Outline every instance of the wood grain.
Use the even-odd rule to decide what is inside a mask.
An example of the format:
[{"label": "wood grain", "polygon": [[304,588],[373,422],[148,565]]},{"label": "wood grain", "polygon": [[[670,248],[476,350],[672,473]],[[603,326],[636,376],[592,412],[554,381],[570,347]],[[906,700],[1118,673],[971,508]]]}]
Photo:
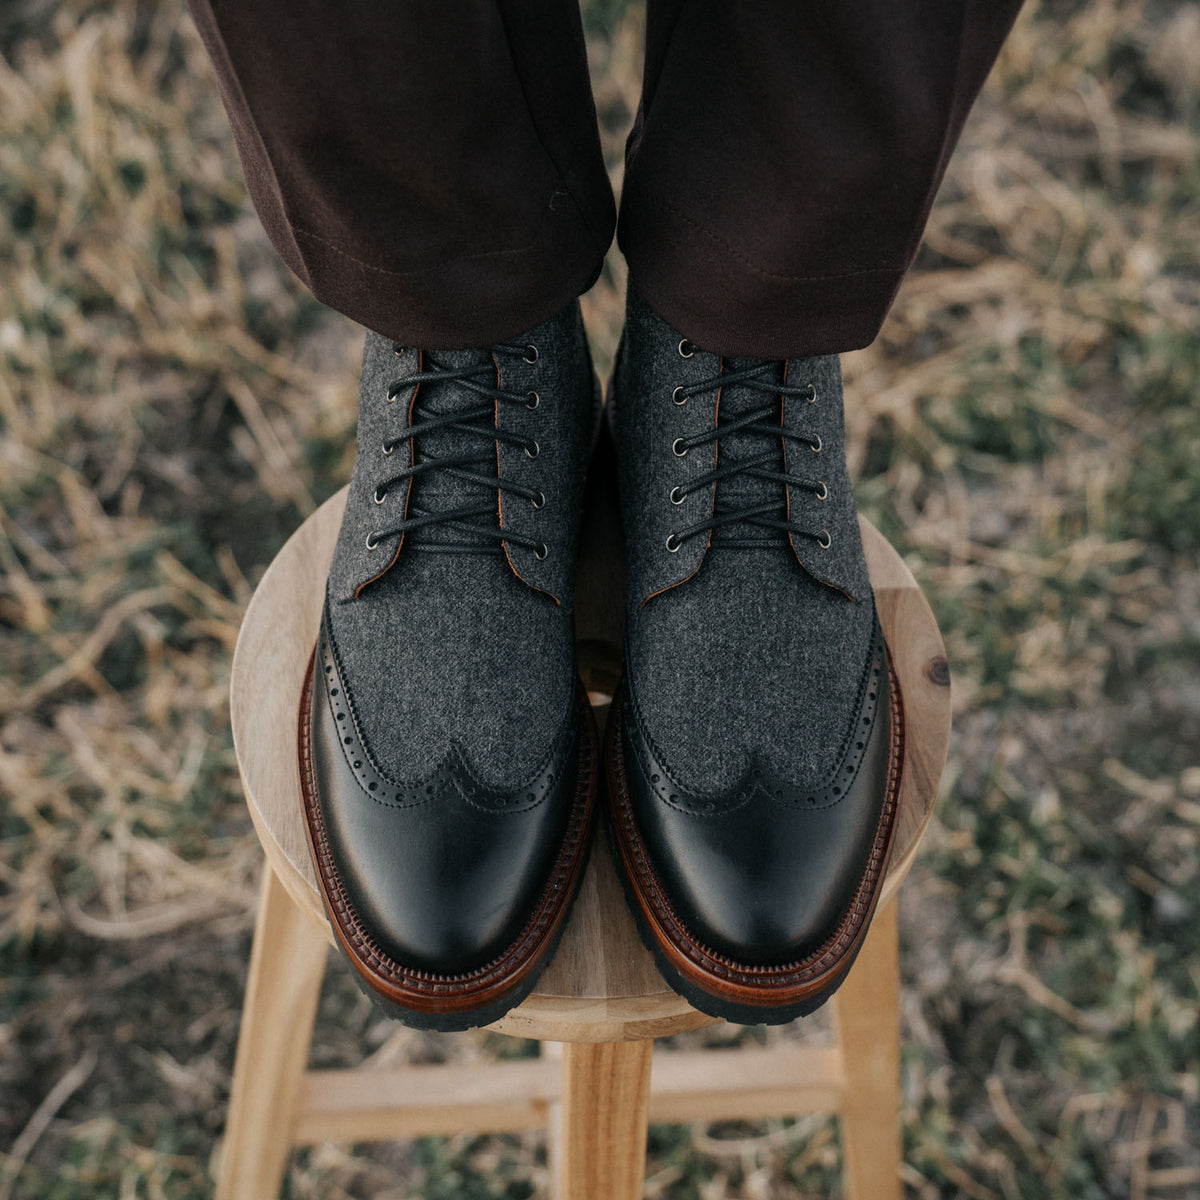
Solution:
[{"label": "wood grain", "polygon": [[843,1087],[839,1109],[846,1200],[901,1200],[901,1184],[898,1171],[902,1152],[899,1119],[900,1095],[898,916],[895,900],[877,912],[858,960],[832,1001],[838,1052],[841,1057]]},{"label": "wood grain", "polygon": [[[295,741],[295,724],[304,669],[318,629],[325,580],[345,498],[344,490],[325,503],[289,540],[264,575],[247,611],[234,656],[231,685],[232,729],[248,805],[269,863],[300,910],[330,936],[304,834]],[[494,1027],[517,1036],[586,1042],[645,1039],[712,1023],[666,987],[637,936],[605,843],[598,838],[562,944],[534,994]],[[930,815],[949,739],[950,693],[941,638],[928,605],[905,564],[872,525],[862,519],[864,544],[882,623],[900,678],[907,724],[906,752],[897,833],[881,904],[890,897],[909,868]],[[619,636],[620,559],[596,562],[620,546],[610,533],[605,540],[591,539],[582,552],[578,626],[589,635],[580,644],[581,671],[594,697],[608,700],[621,650],[608,639]]]},{"label": "wood grain", "polygon": [[629,1041],[599,1044],[566,1044],[563,1057],[563,1091],[560,1141],[555,1158],[558,1165],[559,1200],[639,1200],[643,1196],[653,1041]]},{"label": "wood grain", "polygon": [[293,903],[269,866],[264,873],[241,1022],[226,1132],[219,1163],[215,1200],[258,1200],[277,1195],[301,1110],[298,1101],[328,949],[320,930]]},{"label": "wood grain", "polygon": [[[546,1128],[552,1110],[563,1102],[563,1056],[546,1053],[558,1043],[545,1043],[541,1058],[464,1064],[413,1064],[387,1069],[359,1068],[308,1072],[301,1083],[294,1143],[370,1141],[489,1131],[515,1131]],[[841,1054],[836,1046],[785,1044],[768,1048],[754,1046],[723,1050],[655,1050],[653,1057],[648,1113],[652,1123],[763,1119],[839,1109],[844,1081]]]},{"label": "wood grain", "polygon": [[860,527],[880,620],[899,679],[906,726],[906,745],[896,830],[888,871],[880,899],[881,906],[893,896],[914,862],[921,837],[929,822],[948,751],[951,723],[950,680],[943,641],[928,603],[907,565],[870,522],[860,516]]}]

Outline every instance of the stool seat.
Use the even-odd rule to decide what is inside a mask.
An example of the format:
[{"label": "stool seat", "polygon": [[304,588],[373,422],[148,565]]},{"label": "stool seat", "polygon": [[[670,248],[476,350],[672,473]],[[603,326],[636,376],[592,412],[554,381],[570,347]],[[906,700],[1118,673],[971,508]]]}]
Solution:
[{"label": "stool seat", "polygon": [[[357,1141],[486,1130],[546,1129],[558,1200],[635,1200],[642,1195],[648,1122],[748,1119],[825,1110],[839,1117],[847,1200],[900,1200],[898,925],[893,895],[912,862],[929,817],[948,746],[950,715],[949,679],[940,633],[912,575],[885,539],[865,520],[861,528],[879,615],[898,675],[905,712],[905,755],[896,831],[889,869],[871,928],[852,968],[831,1002],[835,1042],[653,1053],[654,1039],[713,1023],[665,986],[636,932],[605,844],[596,844],[561,944],[531,996],[489,1028],[543,1041],[539,1058],[481,1064],[306,1071],[310,1040],[331,936],[307,846],[302,816],[296,737],[302,676],[318,628],[325,580],[341,517],[345,492],[333,497],[304,523],[267,570],[248,609],[235,651],[231,684],[232,728],[247,801],[266,859],[216,1194],[217,1200],[262,1200],[277,1194],[291,1146],[326,1140]],[[621,671],[624,604],[613,450],[602,438],[590,471],[577,573],[576,634],[580,672],[602,726]]]},{"label": "stool seat", "polygon": [[[296,906],[333,941],[307,845],[302,813],[296,739],[303,673],[318,630],[327,574],[345,501],[345,488],[306,519],[268,568],[246,612],[233,659],[230,699],[233,735],[248,807],[270,867]],[[653,1039],[715,1023],[667,987],[638,936],[603,839],[595,846],[563,939],[531,996],[489,1028],[514,1036],[577,1043],[606,1043]],[[905,756],[894,845],[878,908],[882,911],[910,867],[929,817],[948,746],[950,722],[949,676],[937,624],[910,571],[884,537],[865,518],[859,518],[880,620],[898,673],[906,721]],[[581,674],[601,721],[611,697],[621,661],[619,623],[619,574],[596,560],[614,552],[584,539],[578,596]]]}]

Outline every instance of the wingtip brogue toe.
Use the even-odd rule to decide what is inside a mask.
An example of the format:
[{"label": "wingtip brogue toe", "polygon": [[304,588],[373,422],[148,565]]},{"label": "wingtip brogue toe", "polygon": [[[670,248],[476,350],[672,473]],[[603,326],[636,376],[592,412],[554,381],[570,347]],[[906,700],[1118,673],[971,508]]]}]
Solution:
[{"label": "wingtip brogue toe", "polygon": [[776,362],[731,358],[707,352],[665,324],[632,292],[614,391],[627,569],[626,669],[607,745],[613,845],[641,932],[669,983],[702,1011],[743,1023],[779,1023],[810,1012],[834,993],[858,952],[883,885],[898,805],[903,739],[902,701],[875,608],[844,458],[840,372],[836,358]]},{"label": "wingtip brogue toe", "polygon": [[596,413],[592,373],[576,305],[514,343],[478,351],[414,352],[369,334],[364,355],[358,458],[327,584],[323,618],[302,698],[298,743],[306,827],[317,876],[338,944],[361,986],[387,1011],[419,1029],[459,1030],[492,1022],[528,995],[560,937],[585,864],[599,778],[594,720],[574,668],[572,574],[583,479]]},{"label": "wingtip brogue toe", "polygon": [[825,776],[792,781],[758,757],[730,785],[699,794],[685,789],[649,730],[626,681],[617,700],[608,746],[612,842],[641,933],[668,981],[700,1010],[741,1023],[782,1023],[815,1010],[836,991],[862,944],[885,874],[895,827],[903,749],[900,696],[881,634],[877,633],[841,754]]},{"label": "wingtip brogue toe", "polygon": [[321,636],[306,683],[301,716],[302,790],[310,845],[338,946],[352,963],[359,984],[387,1011],[415,1027],[450,1031],[490,1023],[528,995],[563,931],[572,898],[585,867],[596,798],[596,734],[586,699],[579,691],[544,763],[516,790],[482,785],[457,749],[423,778],[399,783],[382,771],[354,727],[343,687],[327,637]]}]

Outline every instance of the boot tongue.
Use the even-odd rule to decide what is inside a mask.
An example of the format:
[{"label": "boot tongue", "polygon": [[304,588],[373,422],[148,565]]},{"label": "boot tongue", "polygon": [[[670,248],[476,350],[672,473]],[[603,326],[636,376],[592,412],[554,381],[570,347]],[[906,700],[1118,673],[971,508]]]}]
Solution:
[{"label": "boot tongue", "polygon": [[[743,473],[724,478],[716,484],[716,514],[722,514],[772,503],[776,507],[765,515],[783,519],[786,512],[786,490],[782,484]],[[760,465],[760,469],[782,473],[785,465],[782,437],[771,437],[745,429],[720,437],[717,467],[724,468],[736,462],[753,459],[772,451],[772,456]],[[762,424],[782,424],[781,396],[744,384],[723,385],[720,395],[719,422],[724,426],[753,410],[771,406],[771,415],[763,418]],[[753,542],[786,545],[785,534],[741,520],[728,523],[714,531],[712,544]],[[732,375],[762,364],[760,359],[725,358],[723,375]],[[763,381],[783,383],[784,364],[779,361],[757,378]]]},{"label": "boot tongue", "polygon": [[[409,517],[476,506],[482,507],[490,500],[496,508],[495,492],[461,478],[449,471],[435,468],[416,476],[410,500]],[[495,448],[478,432],[446,426],[415,438],[416,463],[469,454],[479,462],[454,468],[490,477],[496,473]],[[466,415],[494,403],[457,380],[427,382],[420,385],[414,409],[413,424],[452,414]],[[424,352],[423,370],[479,368],[473,380],[487,388],[497,384],[491,351],[485,349]],[[434,523],[414,531],[410,536],[414,545],[429,546],[468,545],[491,549],[498,545],[494,540],[474,535],[460,526]],[[477,430],[494,424],[493,417],[468,420]],[[484,526],[489,518],[477,515],[467,523]]]}]

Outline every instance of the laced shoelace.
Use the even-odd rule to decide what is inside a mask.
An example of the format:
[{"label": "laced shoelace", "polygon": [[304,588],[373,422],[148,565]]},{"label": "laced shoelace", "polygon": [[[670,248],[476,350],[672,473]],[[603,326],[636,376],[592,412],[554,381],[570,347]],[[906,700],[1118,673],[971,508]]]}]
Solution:
[{"label": "laced shoelace", "polygon": [[[480,491],[480,500],[445,509],[420,509],[410,502],[407,517],[369,533],[365,542],[368,550],[376,550],[384,539],[440,525],[467,536],[461,541],[421,542],[420,549],[447,552],[499,553],[504,542],[531,550],[540,561],[550,552],[547,543],[499,528],[497,495],[505,492],[528,499],[535,509],[546,504],[544,492],[501,477],[496,462],[496,442],[522,447],[529,458],[536,459],[541,449],[537,441],[497,426],[495,402],[537,409],[542,401],[537,390],[517,392],[495,386],[495,368],[490,362],[458,367],[439,365],[427,351],[422,371],[390,383],[385,400],[393,404],[401,394],[421,385],[411,412],[412,422],[404,432],[383,442],[382,455],[390,457],[400,443],[411,443],[410,465],[386,477],[375,487],[374,503],[383,506],[391,489],[410,480],[429,479],[435,472]],[[481,448],[452,454],[434,454],[418,458],[418,439],[443,429],[479,439]],[[427,406],[436,387],[451,383],[481,398],[476,406],[445,413],[429,413]],[[540,357],[536,345],[503,343],[490,347],[492,354],[520,358],[530,365]],[[393,350],[399,358],[410,351],[399,344]]]},{"label": "laced shoelace", "polygon": [[[815,532],[787,519],[787,486],[809,490],[821,501],[829,500],[828,484],[782,468],[783,450],[788,441],[804,445],[814,454],[822,453],[821,436],[788,430],[783,426],[781,407],[787,397],[803,398],[809,405],[818,402],[815,384],[791,385],[768,377],[778,371],[779,363],[767,360],[745,369],[675,388],[672,399],[681,406],[691,397],[715,390],[739,386],[768,395],[770,399],[728,420],[703,433],[675,439],[671,447],[677,457],[684,457],[690,450],[740,434],[770,439],[763,450],[728,462],[671,491],[670,501],[680,506],[689,494],[741,477],[783,485],[777,498],[736,507],[729,503],[727,489],[718,488],[714,510],[702,520],[668,535],[666,549],[675,554],[688,539],[736,524],[741,524],[785,534],[795,534],[815,541],[825,550],[833,544],[827,529]],[[741,537],[713,538],[713,544],[753,547],[779,545],[779,537]],[[680,355],[689,358],[694,350],[686,340],[680,344]]]}]

